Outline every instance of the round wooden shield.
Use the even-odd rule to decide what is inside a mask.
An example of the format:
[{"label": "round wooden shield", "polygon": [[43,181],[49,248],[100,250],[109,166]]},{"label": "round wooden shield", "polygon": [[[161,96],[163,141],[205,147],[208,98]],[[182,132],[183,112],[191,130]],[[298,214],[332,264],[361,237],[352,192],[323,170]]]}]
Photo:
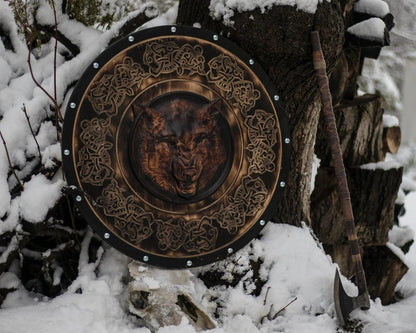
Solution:
[{"label": "round wooden shield", "polygon": [[258,233],[278,207],[278,202],[288,174],[290,143],[288,126],[282,104],[270,81],[255,60],[234,44],[222,37],[201,29],[177,26],[162,26],[136,32],[106,49],[87,69],[72,93],[65,116],[62,148],[64,169],[68,184],[74,188],[74,197],[81,212],[91,226],[112,246],[136,260],[163,267],[181,268],[202,265],[224,258],[246,244]]}]

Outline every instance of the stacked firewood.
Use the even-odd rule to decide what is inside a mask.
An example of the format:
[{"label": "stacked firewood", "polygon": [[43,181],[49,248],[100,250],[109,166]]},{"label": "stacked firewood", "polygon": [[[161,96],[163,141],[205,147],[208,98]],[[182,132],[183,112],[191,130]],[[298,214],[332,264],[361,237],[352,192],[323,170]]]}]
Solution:
[{"label": "stacked firewood", "polygon": [[[403,174],[403,167],[391,161],[385,163],[386,153],[395,154],[400,146],[400,128],[396,125],[384,120],[383,96],[367,94],[357,97],[357,76],[361,74],[363,62],[366,57],[377,58],[382,47],[389,44],[389,31],[394,25],[392,16],[388,11],[388,5],[380,0],[378,6],[367,6],[367,0],[352,3],[351,10],[345,12],[346,32],[346,41],[341,54],[330,79],[330,83],[344,163],[346,167],[357,231],[362,249],[364,268],[366,272],[370,294],[373,298],[380,297],[383,304],[387,304],[395,300],[394,288],[408,269],[391,248],[389,241],[389,232],[397,219],[396,201]],[[314,151],[320,160],[320,165],[315,181],[315,186],[311,198],[311,219],[313,229],[323,243],[326,250],[339,265],[344,276],[353,276],[353,267],[348,253],[349,249],[343,224],[343,220],[335,183],[328,145],[324,136],[318,134]],[[361,28],[372,22],[380,25],[378,36],[359,32]],[[321,122],[318,128],[318,132],[324,133]]]}]

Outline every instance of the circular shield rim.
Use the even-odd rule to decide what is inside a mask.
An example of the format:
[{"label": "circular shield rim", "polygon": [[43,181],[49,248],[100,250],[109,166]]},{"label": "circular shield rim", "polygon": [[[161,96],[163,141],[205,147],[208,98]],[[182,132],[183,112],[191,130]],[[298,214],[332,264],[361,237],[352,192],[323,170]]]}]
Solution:
[{"label": "circular shield rim", "polygon": [[[282,102],[272,82],[260,65],[245,51],[236,44],[225,38],[207,30],[185,26],[167,25],[140,30],[125,37],[107,48],[88,66],[77,83],[68,101],[64,119],[61,149],[64,173],[68,184],[72,189],[70,192],[79,209],[87,222],[94,230],[100,236],[111,246],[135,260],[156,266],[167,268],[189,268],[208,264],[225,258],[249,243],[254,237],[258,235],[277,210],[282,198],[289,172],[291,151],[290,144],[290,133],[288,120],[284,110]],[[207,254],[197,255],[192,255],[188,257],[171,257],[154,255],[130,245],[112,232],[92,211],[88,202],[88,195],[79,190],[79,186],[74,165],[72,139],[73,129],[78,108],[84,93],[91,81],[97,73],[98,66],[105,64],[116,55],[132,45],[133,42],[162,36],[182,36],[193,37],[204,40],[217,45],[231,52],[249,67],[262,83],[270,98],[277,113],[282,141],[281,146],[281,163],[276,188],[269,203],[262,213],[260,218],[247,231],[232,242],[232,247],[217,248]]]}]

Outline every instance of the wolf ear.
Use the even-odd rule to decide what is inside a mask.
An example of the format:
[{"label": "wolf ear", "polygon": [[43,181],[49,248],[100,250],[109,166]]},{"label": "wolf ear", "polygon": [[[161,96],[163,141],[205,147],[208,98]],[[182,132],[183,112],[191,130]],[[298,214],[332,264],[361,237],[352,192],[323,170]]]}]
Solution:
[{"label": "wolf ear", "polygon": [[223,105],[220,98],[217,98],[213,100],[206,105],[206,109],[211,117],[219,115],[221,112]]},{"label": "wolf ear", "polygon": [[132,107],[133,113],[135,118],[140,117],[138,116],[143,116],[148,120],[152,120],[155,118],[159,117],[159,113],[151,108],[140,104],[133,104]]},{"label": "wolf ear", "polygon": [[133,114],[135,119],[136,118],[144,112],[145,108],[143,105],[139,104],[134,104],[133,103],[132,108]]}]

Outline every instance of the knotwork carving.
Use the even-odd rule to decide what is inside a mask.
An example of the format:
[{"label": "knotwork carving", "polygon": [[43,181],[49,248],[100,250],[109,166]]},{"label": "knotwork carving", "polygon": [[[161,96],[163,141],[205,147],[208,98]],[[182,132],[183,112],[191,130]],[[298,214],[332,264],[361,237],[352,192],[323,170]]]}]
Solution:
[{"label": "knotwork carving", "polygon": [[250,164],[249,169],[249,173],[258,173],[262,174],[266,172],[274,172],[276,167],[275,163],[276,155],[273,149],[274,146],[277,142],[278,129],[274,115],[259,109],[255,111],[254,115],[247,116],[245,123],[248,129],[249,144],[246,149],[251,152],[251,156],[249,156],[249,160]]},{"label": "knotwork carving", "polygon": [[82,120],[81,125],[82,131],[80,135],[80,141],[84,144],[78,152],[78,161],[77,165],[80,177],[83,182],[98,186],[103,185],[104,181],[112,178],[113,170],[111,167],[111,159],[109,151],[113,146],[112,143],[106,141],[106,138],[109,133],[110,120],[94,118],[91,120]]},{"label": "knotwork carving", "polygon": [[207,73],[207,77],[209,82],[213,83],[221,89],[226,92],[227,99],[234,98],[238,102],[234,105],[242,110],[241,111],[244,115],[254,106],[256,101],[260,98],[260,91],[256,89],[251,81],[244,80],[244,72],[238,65],[235,59],[221,53],[220,55],[212,59],[208,62],[209,70]]},{"label": "knotwork carving", "polygon": [[229,204],[225,207],[222,207],[221,211],[216,216],[216,218],[221,227],[232,234],[236,233],[238,229],[244,225],[248,216],[255,216],[259,210],[263,208],[268,194],[267,189],[262,179],[260,177],[253,179],[249,177],[245,177],[241,185],[236,190],[233,196],[227,198]]},{"label": "knotwork carving", "polygon": [[143,58],[144,63],[148,65],[151,73],[156,76],[175,72],[179,75],[183,75],[186,69],[191,75],[195,73],[204,74],[204,66],[205,60],[202,47],[199,45],[192,46],[188,44],[184,44],[180,48],[175,41],[154,41],[146,44],[146,49]]},{"label": "knotwork carving", "polygon": [[97,201],[98,205],[102,207],[103,211],[106,216],[114,218],[114,227],[119,231],[121,236],[128,239],[132,244],[138,244],[145,239],[151,236],[153,232],[152,225],[154,222],[154,218],[152,213],[147,212],[135,202],[135,198],[132,194],[124,198],[123,191],[119,186],[116,180],[112,179],[109,185],[104,188],[101,195]]},{"label": "knotwork carving", "polygon": [[98,80],[93,82],[88,94],[88,98],[95,111],[99,114],[106,113],[110,115],[114,115],[118,112],[118,108],[122,105],[127,96],[133,97],[135,93],[134,87],[139,87],[143,79],[149,76],[138,63],[134,62],[132,58],[128,57],[125,57],[122,63],[116,65],[112,74],[105,74]]},{"label": "knotwork carving", "polygon": [[132,253],[134,258],[154,264],[162,263],[167,266],[184,267],[189,257],[194,263],[214,260],[227,255],[227,248],[235,250],[248,238],[245,233],[256,233],[260,229],[259,218],[268,219],[271,211],[267,205],[275,202],[274,190],[279,179],[279,163],[284,157],[284,152],[280,152],[281,122],[277,115],[275,103],[267,93],[272,90],[260,80],[263,76],[256,76],[258,68],[245,63],[222,44],[206,39],[178,34],[156,37],[138,33],[119,53],[106,52],[96,60],[101,69],[89,68],[91,81],[79,83],[73,103],[79,105],[76,116],[71,109],[74,124],[71,137],[63,147],[75,153],[63,157],[72,163],[69,169],[73,174],[73,184],[85,195],[80,208],[87,211],[87,217],[93,215],[92,224],[101,222],[110,234],[109,243],[115,246],[125,243],[119,250]]},{"label": "knotwork carving", "polygon": [[176,251],[182,248],[189,253],[199,253],[213,249],[215,246],[218,235],[218,229],[213,226],[211,219],[204,217],[201,219],[188,221],[182,218],[172,218],[167,221],[159,222],[157,230],[157,237],[159,241],[159,248],[164,251],[169,250]]}]

